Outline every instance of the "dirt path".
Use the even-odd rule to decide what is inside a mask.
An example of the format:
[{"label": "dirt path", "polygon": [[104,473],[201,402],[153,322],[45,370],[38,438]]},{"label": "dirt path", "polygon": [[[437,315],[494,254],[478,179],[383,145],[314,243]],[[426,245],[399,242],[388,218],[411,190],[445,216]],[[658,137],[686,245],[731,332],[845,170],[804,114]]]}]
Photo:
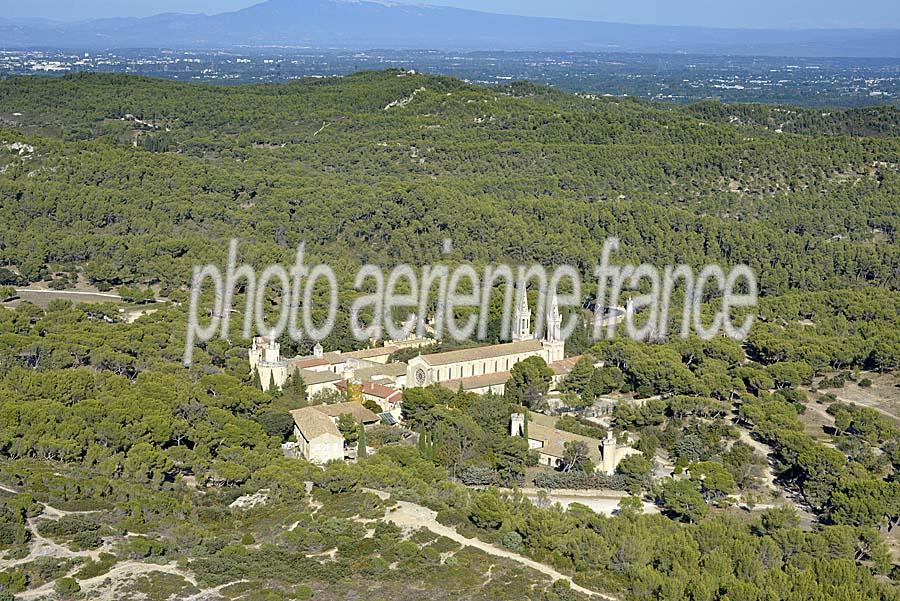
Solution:
[{"label": "dirt path", "polygon": [[16,495],[19,494],[19,491],[4,485],[0,484],[0,490],[1,490],[10,494]]},{"label": "dirt path", "polygon": [[[38,522],[42,519],[57,519],[66,515],[95,513],[95,511],[64,511],[45,504],[40,515],[27,520],[27,525],[32,535],[28,556],[14,560],[0,560],[0,571],[29,563],[41,557],[52,557],[57,559],[86,558],[99,561],[101,553],[113,551],[111,543],[107,542],[97,549],[82,551],[74,551],[41,535],[38,530]],[[175,563],[163,565],[133,561],[126,561],[117,564],[108,572],[99,576],[79,581],[82,590],[89,592],[96,588],[98,594],[89,598],[107,601],[115,601],[115,584],[138,575],[155,572],[162,572],[178,575],[196,587],[196,582],[192,575],[177,567]],[[18,599],[35,599],[54,594],[54,580],[39,587],[16,594]],[[16,489],[0,484],[0,489],[11,494],[19,494]],[[217,593],[220,587],[201,592]],[[190,598],[198,601],[203,597],[195,596]],[[75,566],[73,573],[81,567]]]},{"label": "dirt path", "polygon": [[[632,497],[628,493],[621,491],[593,489],[584,490],[580,489],[542,489],[534,487],[523,487],[518,491],[533,503],[540,506],[545,502],[551,504],[559,503],[564,509],[576,503],[586,506],[597,513],[611,516],[617,513],[622,499]],[[651,503],[642,500],[642,512],[648,514],[659,513],[659,509]],[[514,493],[513,489],[500,488],[499,491],[510,494]]]},{"label": "dirt path", "polygon": [[111,551],[110,545],[106,544],[97,549],[82,551],[73,551],[67,547],[54,542],[39,534],[37,527],[38,518],[28,518],[27,523],[32,536],[28,555],[23,558],[14,560],[0,560],[0,571],[28,563],[42,557],[53,557],[58,559],[71,558],[88,558],[98,561],[101,553]]},{"label": "dirt path", "polygon": [[[424,528],[466,546],[476,548],[490,555],[509,559],[546,575],[554,580],[566,580],[572,589],[586,595],[613,601],[619,600],[615,597],[590,590],[575,583],[572,578],[548,566],[516,553],[479,540],[465,537],[452,528],[445,526],[437,521],[435,512],[425,507],[408,502],[400,501],[388,511],[385,520],[405,529],[414,530]],[[156,572],[177,575],[196,588],[198,583],[191,574],[174,563],[166,564],[157,564],[134,561],[126,561],[117,564],[108,572],[102,575],[78,581],[83,591],[90,598],[99,601],[115,601],[119,592],[118,587],[138,576]],[[84,557],[98,560],[101,552],[108,551],[106,544],[99,549],[88,551],[73,551],[42,536],[37,531],[36,522],[38,518],[30,518],[28,523],[33,535],[30,551],[27,557],[13,561],[0,561],[0,570],[30,562],[39,557],[52,556],[58,558]],[[187,597],[185,601],[200,601],[221,597],[220,592],[226,587],[246,581],[241,580],[202,590]],[[54,581],[18,594],[18,599],[37,599],[53,594]],[[68,513],[45,505],[48,514],[57,517]],[[368,490],[385,500],[390,496],[381,491]],[[16,495],[17,490],[1,485],[0,489]]]},{"label": "dirt path", "polygon": [[[133,561],[128,561],[116,565],[108,572],[102,575],[87,579],[78,581],[86,598],[96,601],[115,601],[117,597],[116,583],[123,583],[137,576],[155,572],[161,572],[180,576],[196,587],[196,584],[190,576],[174,564],[152,564]],[[17,599],[38,599],[45,595],[53,595],[54,582],[49,582],[40,587],[17,594]]]},{"label": "dirt path", "polygon": [[769,456],[772,452],[771,448],[759,441],[753,438],[747,430],[740,428],[740,433],[739,440],[758,452],[762,455],[765,460],[763,467],[763,478],[766,488],[780,494],[780,490],[775,483],[775,477],[771,467]]},{"label": "dirt path", "polygon": [[[586,595],[597,597],[611,601],[618,601],[616,597],[610,596],[587,589],[575,583],[572,578],[559,572],[553,568],[513,552],[476,539],[470,539],[460,534],[454,529],[439,523],[436,519],[436,512],[422,506],[403,501],[398,501],[396,506],[389,509],[384,519],[404,529],[413,529],[425,528],[437,534],[450,539],[464,546],[476,548],[490,555],[501,557],[514,561],[546,575],[554,580],[565,580],[571,585],[572,589]],[[370,490],[384,500],[390,496],[383,492]]]},{"label": "dirt path", "polygon": [[211,599],[213,595],[221,598],[220,592],[226,588],[236,584],[239,584],[249,582],[248,580],[244,579],[227,583],[214,587],[203,590],[184,599],[184,601],[205,601]]}]

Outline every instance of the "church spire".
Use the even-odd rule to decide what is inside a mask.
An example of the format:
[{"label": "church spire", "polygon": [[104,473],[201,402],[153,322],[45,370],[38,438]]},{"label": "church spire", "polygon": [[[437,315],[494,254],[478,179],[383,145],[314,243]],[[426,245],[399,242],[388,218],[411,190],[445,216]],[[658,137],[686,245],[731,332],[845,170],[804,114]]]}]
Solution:
[{"label": "church spire", "polygon": [[520,341],[532,338],[531,331],[531,311],[528,305],[527,292],[523,289],[520,293],[521,299],[515,310],[512,337],[512,341]]},{"label": "church spire", "polygon": [[559,308],[557,295],[554,293],[551,299],[551,302],[547,314],[546,341],[557,342],[562,341],[561,327],[562,319]]}]

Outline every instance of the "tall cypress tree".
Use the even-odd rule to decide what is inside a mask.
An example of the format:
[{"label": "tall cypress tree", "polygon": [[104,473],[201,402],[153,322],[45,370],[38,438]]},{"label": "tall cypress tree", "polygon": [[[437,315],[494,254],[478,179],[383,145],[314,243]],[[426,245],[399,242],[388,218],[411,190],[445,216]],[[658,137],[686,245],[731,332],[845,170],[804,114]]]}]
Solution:
[{"label": "tall cypress tree", "polygon": [[365,428],[360,422],[359,427],[358,445],[357,456],[359,458],[363,458],[367,457],[366,438]]},{"label": "tall cypress tree", "polygon": [[307,388],[303,377],[299,371],[295,371],[292,377],[292,388],[296,400],[304,405],[307,400]]},{"label": "tall cypress tree", "polygon": [[425,430],[419,433],[418,445],[418,449],[422,457],[427,459],[431,459],[430,447]]}]

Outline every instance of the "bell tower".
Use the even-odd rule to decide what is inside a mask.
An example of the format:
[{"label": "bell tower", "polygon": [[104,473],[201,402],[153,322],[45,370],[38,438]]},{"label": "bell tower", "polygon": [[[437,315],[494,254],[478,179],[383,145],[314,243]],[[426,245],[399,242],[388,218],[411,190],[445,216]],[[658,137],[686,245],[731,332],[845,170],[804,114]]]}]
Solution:
[{"label": "bell tower", "polygon": [[532,338],[531,331],[531,311],[528,305],[526,290],[521,290],[521,299],[516,308],[514,314],[514,321],[512,335],[512,341],[516,342],[526,340]]},{"label": "bell tower", "polygon": [[562,336],[562,319],[559,309],[558,300],[556,294],[554,293],[547,312],[547,322],[545,334],[542,344],[546,352],[546,359],[549,364],[563,359],[565,354],[565,342]]}]

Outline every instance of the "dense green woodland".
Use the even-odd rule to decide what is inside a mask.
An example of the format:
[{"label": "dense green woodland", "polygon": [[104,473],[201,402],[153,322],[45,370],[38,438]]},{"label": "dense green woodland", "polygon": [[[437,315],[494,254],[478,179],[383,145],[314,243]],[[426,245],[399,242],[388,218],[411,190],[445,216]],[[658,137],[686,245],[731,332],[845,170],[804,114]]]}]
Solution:
[{"label": "dense green woodland", "polygon": [[[867,284],[896,288],[900,266],[896,242],[899,148],[896,137],[831,135],[887,127],[900,121],[898,111],[878,108],[837,111],[781,134],[764,126],[728,124],[727,108],[654,105],[628,99],[586,99],[519,83],[500,90],[472,87],[451,79],[386,72],[268,86],[212,87],[120,76],[86,75],[56,79],[14,78],[0,83],[0,114],[20,112],[19,127],[0,129],[0,138],[33,144],[35,153],[0,155],[5,166],[0,181],[0,259],[18,266],[24,280],[38,280],[46,267],[82,266],[95,283],[161,283],[165,291],[184,286],[192,266],[225,256],[224,239],[235,235],[245,239],[244,258],[258,265],[290,258],[298,241],[329,260],[424,263],[439,258],[444,237],[456,240],[455,260],[509,260],[576,265],[591,273],[605,236],[621,237],[624,257],[667,263],[745,262],[758,270],[765,294]],[[415,94],[406,106],[384,107]]]},{"label": "dense green woodland", "polygon": [[[182,366],[187,307],[177,302],[152,304],[156,311],[128,324],[115,304],[0,307],[0,560],[0,601],[41,585],[60,598],[86,597],[77,588],[116,566],[148,561],[168,565],[172,573],[132,583],[131,598],[185,597],[216,586],[224,598],[249,600],[383,598],[571,600],[584,598],[566,584],[420,529],[409,539],[384,519],[397,499],[426,505],[444,525],[557,568],[583,586],[628,600],[761,601],[898,601],[900,569],[889,545],[900,522],[900,426],[877,410],[838,401],[831,389],[872,385],[867,375],[895,373],[900,364],[900,254],[896,240],[900,185],[896,110],[880,108],[824,112],[783,107],[667,106],[614,98],[588,99],[522,83],[489,90],[449,79],[385,72],[272,86],[210,87],[122,76],[82,75],[57,79],[16,78],[0,82],[0,118],[18,111],[17,126],[0,127],[0,286],[44,281],[64,289],[80,278],[103,289],[119,289],[130,304],[146,302],[143,287],[180,302],[194,264],[224,261],[229,237],[241,237],[243,259],[252,264],[291,263],[297,242],[339,270],[343,310],[353,299],[350,279],[361,262],[420,264],[440,259],[443,238],[455,240],[449,261],[573,263],[590,275],[606,236],[622,238],[624,259],[669,263],[745,262],[757,269],[763,296],[748,340],[590,341],[582,330],[568,342],[570,353],[589,353],[563,381],[565,402],[579,408],[610,394],[651,400],[613,408],[613,434],[636,436],[638,451],[612,476],[599,478],[577,444],[567,448],[565,469],[541,471],[523,439],[508,437],[510,413],[542,409],[550,375],[539,360],[516,365],[506,395],[480,397],[435,387],[404,391],[404,417],[420,442],[406,446],[386,427],[364,433],[374,452],[356,462],[319,468],[283,456],[279,445],[291,435],[286,411],[320,401],[295,380],[281,392],[263,393],[250,372],[237,319],[230,338],[200,345],[189,368]],[[536,483],[549,488],[612,488],[632,493],[614,518],[574,505],[566,512],[498,490]],[[746,511],[733,505],[768,498],[765,472],[802,507]],[[38,536],[66,546],[72,557],[30,558]],[[599,438],[607,432],[595,424],[567,415],[556,427]],[[228,509],[232,500],[269,488],[268,503],[252,509]],[[653,479],[652,460],[661,453],[673,459],[677,478]],[[803,418],[817,404],[834,426],[813,432]],[[352,347],[345,319],[326,345]],[[638,514],[639,497],[658,506],[660,514]],[[284,341],[286,353],[306,348]],[[391,493],[385,501],[365,488]]]}]

